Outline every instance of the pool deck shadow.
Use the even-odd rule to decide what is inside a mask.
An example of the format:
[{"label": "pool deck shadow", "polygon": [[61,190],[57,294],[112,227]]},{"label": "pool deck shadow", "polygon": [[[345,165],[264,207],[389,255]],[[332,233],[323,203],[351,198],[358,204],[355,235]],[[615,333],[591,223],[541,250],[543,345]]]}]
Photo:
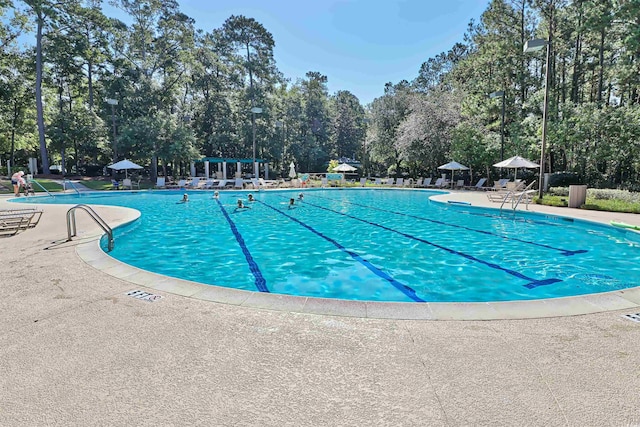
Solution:
[{"label": "pool deck shadow", "polygon": [[[45,212],[38,227],[0,241],[0,305],[1,379],[2,426],[78,425],[87,426],[117,425],[360,426],[364,425],[441,426],[545,425],[623,426],[640,424],[637,367],[640,363],[640,324],[623,316],[639,312],[640,297],[635,289],[575,298],[501,303],[369,303],[269,295],[212,287],[153,274],[121,264],[98,249],[97,240],[102,231],[84,215],[77,214],[79,237],[66,243],[65,215],[69,206],[39,205]],[[611,220],[640,224],[639,216],[531,206],[532,211],[578,217],[607,223]],[[114,226],[133,220],[136,214],[130,210],[98,206],[96,211]],[[435,197],[491,206],[482,192],[459,192]],[[136,289],[164,296],[152,303],[126,295]],[[1,198],[0,208],[16,208]]]}]

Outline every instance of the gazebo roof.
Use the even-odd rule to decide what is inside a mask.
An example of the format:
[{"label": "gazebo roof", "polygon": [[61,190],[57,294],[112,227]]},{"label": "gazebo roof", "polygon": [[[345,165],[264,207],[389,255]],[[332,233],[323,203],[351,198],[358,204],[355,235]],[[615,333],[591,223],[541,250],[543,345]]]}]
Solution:
[{"label": "gazebo roof", "polygon": [[[225,162],[230,163],[253,163],[253,159],[246,159],[226,158],[208,157],[204,157],[198,160],[194,160],[197,162],[205,162],[207,161],[211,163],[221,163]],[[263,159],[256,159],[255,161],[258,163],[268,163],[268,161]]]}]

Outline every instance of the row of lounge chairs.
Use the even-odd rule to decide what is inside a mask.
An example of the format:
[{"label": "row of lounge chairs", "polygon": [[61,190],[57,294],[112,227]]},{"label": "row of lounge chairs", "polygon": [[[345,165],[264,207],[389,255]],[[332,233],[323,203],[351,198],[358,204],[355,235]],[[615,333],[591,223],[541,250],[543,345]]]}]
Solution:
[{"label": "row of lounge chairs", "polygon": [[[464,186],[464,180],[458,180],[452,186],[450,181],[444,178],[437,178],[435,182],[430,178],[418,178],[417,180],[400,178],[360,178],[360,186],[364,187],[365,185],[398,187],[455,189],[474,190],[489,190],[494,192],[519,190],[519,186],[525,187],[520,181],[511,182],[507,179],[496,180],[493,187],[485,187],[486,178],[479,179],[474,186]],[[177,182],[167,182],[164,177],[157,177],[156,188],[191,189],[241,189],[249,187],[255,189],[277,188],[285,186],[304,187],[308,185],[310,179],[302,180],[292,180],[290,184],[279,180],[266,180],[262,178],[247,180],[241,178],[229,179],[205,179],[196,177],[190,180],[182,179]],[[325,188],[334,182],[322,177],[320,185]],[[493,195],[490,199],[499,197],[499,195]]]},{"label": "row of lounge chairs", "polygon": [[128,189],[133,190],[135,186],[139,191],[140,187],[140,183],[142,179],[140,178],[135,182],[128,178],[124,178],[121,183],[119,181],[115,180],[112,179],[111,182],[113,189],[118,190],[122,188],[123,189]]},{"label": "row of lounge chairs", "polygon": [[[451,181],[444,178],[437,178],[435,182],[432,182],[432,178],[418,178],[417,180],[400,178],[375,178],[371,181],[366,178],[360,178],[360,185],[363,186],[370,184],[376,186],[410,187],[417,188],[443,188],[443,189],[451,187]],[[474,190],[483,189],[487,178],[481,178],[474,186],[464,186],[464,180],[459,180],[454,183],[453,188],[458,189],[470,189]]]},{"label": "row of lounge chairs", "polygon": [[0,237],[6,237],[15,235],[22,231],[35,227],[38,223],[44,211],[33,208],[26,208],[24,209],[16,209],[0,210]]},{"label": "row of lounge chairs", "polygon": [[225,189],[243,189],[248,185],[255,189],[266,188],[274,188],[279,186],[279,181],[267,180],[261,178],[257,179],[253,179],[246,181],[241,178],[229,179],[202,179],[197,177],[190,180],[182,179],[175,183],[167,182],[164,177],[157,177],[156,188],[179,189],[216,189],[220,190]]}]

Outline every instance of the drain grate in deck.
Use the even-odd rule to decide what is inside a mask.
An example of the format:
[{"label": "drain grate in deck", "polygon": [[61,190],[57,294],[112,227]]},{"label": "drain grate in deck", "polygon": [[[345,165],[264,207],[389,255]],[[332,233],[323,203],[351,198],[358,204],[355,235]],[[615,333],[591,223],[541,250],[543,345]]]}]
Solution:
[{"label": "drain grate in deck", "polygon": [[633,314],[628,314],[621,316],[624,317],[635,322],[639,322],[640,324],[640,313],[637,313]]},{"label": "drain grate in deck", "polygon": [[161,299],[163,296],[143,291],[137,290],[133,290],[128,292],[127,291],[127,295],[132,297],[138,299],[150,302],[153,302]]}]

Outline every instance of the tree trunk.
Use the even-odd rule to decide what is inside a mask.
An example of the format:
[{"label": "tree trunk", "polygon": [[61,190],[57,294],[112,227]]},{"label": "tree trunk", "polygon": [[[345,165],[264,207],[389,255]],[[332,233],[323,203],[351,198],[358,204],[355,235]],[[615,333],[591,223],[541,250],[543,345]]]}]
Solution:
[{"label": "tree trunk", "polygon": [[604,25],[601,30],[600,36],[599,55],[599,65],[598,82],[597,101],[599,105],[602,101],[603,86],[604,64],[604,54],[605,30]]},{"label": "tree trunk", "polygon": [[40,150],[43,174],[50,174],[49,162],[45,137],[45,130],[43,113],[42,94],[42,31],[44,23],[43,11],[38,11],[37,22],[36,49],[36,86],[35,90],[37,114],[37,122],[39,137]]},{"label": "tree trunk", "polygon": [[92,76],[92,68],[93,64],[91,59],[90,57],[87,63],[88,70],[87,77],[88,81],[89,103],[89,110],[93,112],[94,100],[94,94]]},{"label": "tree trunk", "polygon": [[18,103],[17,99],[14,99],[14,104],[12,121],[11,130],[11,141],[10,162],[10,166],[14,168],[15,156],[15,137],[17,121],[18,113]]},{"label": "tree trunk", "polygon": [[[571,101],[577,104],[580,103],[579,96],[579,89],[581,73],[581,65],[582,63],[581,58],[582,36],[581,32],[578,31],[575,42],[573,75],[572,78],[572,82]],[[576,24],[576,28],[581,31],[582,21],[582,1],[578,1],[575,7],[579,8],[578,18],[578,22]]]}]

